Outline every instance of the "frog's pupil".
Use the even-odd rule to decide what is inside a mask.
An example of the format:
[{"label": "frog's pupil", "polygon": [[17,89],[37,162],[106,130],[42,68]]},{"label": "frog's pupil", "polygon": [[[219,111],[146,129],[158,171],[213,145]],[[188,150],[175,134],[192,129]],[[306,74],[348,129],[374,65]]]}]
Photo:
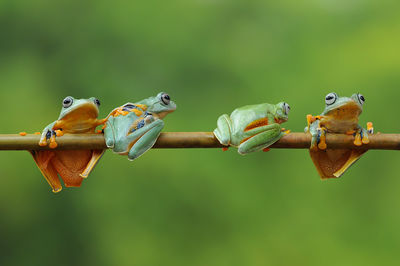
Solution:
[{"label": "frog's pupil", "polygon": [[169,95],[164,95],[164,97],[166,100],[170,100],[170,99]]}]

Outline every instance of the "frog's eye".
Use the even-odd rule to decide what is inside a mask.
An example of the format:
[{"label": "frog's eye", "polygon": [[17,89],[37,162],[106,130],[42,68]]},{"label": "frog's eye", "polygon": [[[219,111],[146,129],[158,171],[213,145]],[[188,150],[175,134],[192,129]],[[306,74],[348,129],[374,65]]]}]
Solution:
[{"label": "frog's eye", "polygon": [[359,93],[358,92],[357,97],[361,105],[363,105],[365,101],[365,99],[363,95]]},{"label": "frog's eye", "polygon": [[100,104],[100,101],[96,98],[95,100],[94,98],[94,102],[99,108]]},{"label": "frog's eye", "polygon": [[329,93],[327,96],[326,94],[325,101],[327,105],[331,105],[331,104],[335,103],[338,97],[336,93]]},{"label": "frog's eye", "polygon": [[290,106],[286,103],[283,104],[285,115],[288,115],[290,111]]},{"label": "frog's eye", "polygon": [[73,98],[69,96],[67,97],[63,100],[63,107],[66,108],[70,107],[73,103]]},{"label": "frog's eye", "polygon": [[169,105],[170,101],[170,96],[167,94],[162,94],[161,97],[162,102],[166,105]]}]

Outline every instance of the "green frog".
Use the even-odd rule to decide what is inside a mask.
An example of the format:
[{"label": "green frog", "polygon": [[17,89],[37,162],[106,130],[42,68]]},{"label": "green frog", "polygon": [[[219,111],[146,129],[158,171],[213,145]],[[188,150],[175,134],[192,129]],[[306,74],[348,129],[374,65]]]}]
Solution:
[{"label": "green frog", "polygon": [[217,121],[217,127],[214,131],[214,135],[222,145],[237,147],[238,149],[238,153],[243,155],[252,152],[261,150],[268,151],[268,147],[277,141],[283,136],[290,132],[281,127],[281,123],[288,121],[288,115],[291,107],[285,102],[281,102],[277,104],[262,103],[264,104],[248,105],[235,109],[230,116],[226,114],[221,115]]},{"label": "green frog", "polygon": [[156,96],[148,98],[135,103],[127,103],[115,109],[109,114],[104,131],[105,138],[107,147],[112,149],[116,153],[123,155],[127,155],[129,160],[133,160],[142,155],[154,145],[164,126],[163,118],[168,114],[176,110],[176,104],[173,102],[168,94],[164,92],[161,92]]}]

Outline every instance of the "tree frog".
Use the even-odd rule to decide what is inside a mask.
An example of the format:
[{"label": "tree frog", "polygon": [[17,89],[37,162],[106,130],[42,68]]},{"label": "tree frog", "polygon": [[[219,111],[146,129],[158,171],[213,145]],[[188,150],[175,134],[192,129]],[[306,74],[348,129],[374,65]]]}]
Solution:
[{"label": "tree frog", "polygon": [[[90,173],[103,154],[105,150],[40,150],[36,151],[30,151],[37,165],[45,178],[55,193],[61,191],[62,187],[58,175],[60,175],[66,187],[79,187],[83,179],[87,177]],[[58,119],[43,129],[39,145],[45,146],[49,143],[49,147],[53,149],[57,147],[56,137],[61,137],[64,133],[77,134],[95,133],[96,127],[105,123],[106,119],[97,119],[99,112],[100,101],[96,98],[82,99],[78,99],[68,96],[63,100],[61,113]]]},{"label": "tree frog", "polygon": [[308,125],[305,129],[306,132],[310,132],[312,136],[310,151],[311,157],[322,179],[339,177],[366,152],[365,150],[343,149],[327,149],[326,140],[326,133],[338,133],[354,135],[354,145],[359,146],[369,143],[368,133],[373,134],[373,127],[371,122],[367,123],[367,129],[362,128],[358,123],[359,116],[362,112],[363,105],[365,101],[364,96],[358,93],[354,94],[350,97],[340,97],[333,92],[326,95],[325,100],[326,107],[322,114],[314,117],[310,115],[307,116]]},{"label": "tree frog", "polygon": [[168,114],[172,112],[176,109],[176,104],[172,101],[167,93],[161,92],[157,96],[148,98],[135,103],[127,103],[115,109],[109,114],[104,131],[105,138],[107,147],[113,149],[114,152],[123,155],[128,155],[128,160],[134,160],[143,154],[153,146],[164,126],[163,118]]},{"label": "tree frog", "polygon": [[226,114],[221,115],[217,121],[217,127],[214,131],[214,134],[221,144],[227,146],[233,146],[238,148],[238,153],[243,155],[255,151],[262,150],[267,151],[269,146],[277,141],[288,132],[283,128],[281,128],[281,123],[288,121],[288,115],[291,107],[285,102],[281,102],[275,105],[267,103],[245,106],[235,109],[230,116]]}]

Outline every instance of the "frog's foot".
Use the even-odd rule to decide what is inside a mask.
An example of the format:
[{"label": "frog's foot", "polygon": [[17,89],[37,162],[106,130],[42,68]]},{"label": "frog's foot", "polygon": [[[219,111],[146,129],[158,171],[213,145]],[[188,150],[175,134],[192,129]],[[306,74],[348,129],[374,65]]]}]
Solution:
[{"label": "frog's foot", "polygon": [[19,135],[22,136],[26,136],[28,134],[25,132],[20,132]]},{"label": "frog's foot", "polygon": [[56,137],[57,135],[56,131],[52,131],[51,134],[49,146],[51,149],[55,149],[58,145],[56,141]]},{"label": "frog's foot", "polygon": [[318,128],[318,148],[322,150],[325,150],[327,148],[326,139],[326,128],[322,127],[320,128]]},{"label": "frog's foot", "polygon": [[47,132],[42,134],[42,137],[38,145],[43,147],[48,145],[47,141],[49,140],[49,146],[52,150],[53,149],[57,148],[58,145],[56,141],[56,137],[58,136],[62,136],[63,134],[61,129],[57,130],[47,130]]},{"label": "frog's foot", "polygon": [[265,148],[261,151],[266,152],[270,151],[270,148],[268,147],[266,148]]},{"label": "frog's foot", "polygon": [[[361,139],[363,144],[368,144],[370,142],[368,134],[369,132],[370,131],[363,128],[361,130],[360,136],[361,134]],[[373,133],[373,128],[371,130]]]},{"label": "frog's foot", "polygon": [[373,123],[372,122],[368,122],[367,125],[367,130],[369,134],[373,134],[374,132]]},{"label": "frog's foot", "polygon": [[222,151],[226,151],[230,148],[228,147],[224,147],[223,146]]},{"label": "frog's foot", "polygon": [[115,144],[115,133],[113,128],[114,118],[112,115],[107,122],[105,124],[102,130],[104,132],[104,136],[107,148],[114,148]]},{"label": "frog's foot", "polygon": [[313,124],[311,123],[315,121],[314,117],[310,114],[309,113],[306,117],[307,121],[307,127],[308,131],[307,129],[308,132],[310,128],[310,125]]},{"label": "frog's foot", "polygon": [[367,126],[369,126],[369,128],[368,130],[361,127],[357,130],[354,136],[355,136],[354,142],[353,142],[355,146],[360,146],[363,144],[367,144],[370,142],[369,139],[368,134],[369,132],[373,132],[372,123],[370,125],[368,122]]},{"label": "frog's foot", "polygon": [[219,117],[217,121],[217,127],[213,132],[215,136],[221,144],[225,146],[229,146],[231,141],[232,124],[230,118],[227,114],[224,114]]}]

